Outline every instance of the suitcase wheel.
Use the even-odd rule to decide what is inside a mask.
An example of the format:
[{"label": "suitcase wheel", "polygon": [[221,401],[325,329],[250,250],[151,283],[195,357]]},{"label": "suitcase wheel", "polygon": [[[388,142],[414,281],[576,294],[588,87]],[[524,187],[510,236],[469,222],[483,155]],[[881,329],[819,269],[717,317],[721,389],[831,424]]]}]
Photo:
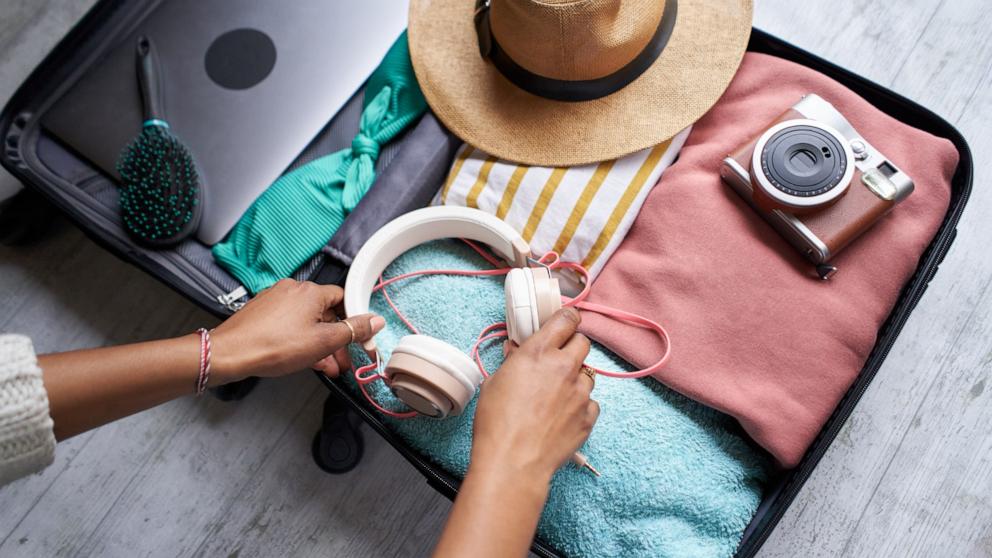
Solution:
[{"label": "suitcase wheel", "polygon": [[318,467],[330,474],[342,474],[355,468],[361,460],[364,450],[364,441],[360,431],[361,419],[347,408],[333,393],[325,401],[321,428],[315,435],[312,445],[312,456]]}]

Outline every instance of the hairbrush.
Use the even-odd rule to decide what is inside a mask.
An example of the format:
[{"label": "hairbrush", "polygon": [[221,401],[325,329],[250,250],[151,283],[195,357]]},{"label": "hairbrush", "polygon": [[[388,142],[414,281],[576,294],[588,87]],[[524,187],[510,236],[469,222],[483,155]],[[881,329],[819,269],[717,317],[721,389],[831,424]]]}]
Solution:
[{"label": "hairbrush", "polygon": [[163,111],[157,58],[154,46],[149,37],[139,36],[136,49],[136,67],[144,114],[141,132],[122,152],[116,165],[122,181],[120,192],[120,211],[125,228],[133,238],[145,245],[160,248],[176,244],[195,232],[199,224],[202,204],[199,176],[191,153],[178,137],[172,133]]}]

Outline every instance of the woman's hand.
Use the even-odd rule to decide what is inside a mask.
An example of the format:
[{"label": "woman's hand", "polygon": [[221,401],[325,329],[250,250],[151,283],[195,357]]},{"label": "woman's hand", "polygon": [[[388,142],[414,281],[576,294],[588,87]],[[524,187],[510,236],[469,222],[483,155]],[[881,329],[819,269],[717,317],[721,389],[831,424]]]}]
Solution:
[{"label": "woman's hand", "polygon": [[575,309],[567,308],[558,312],[535,334],[519,347],[513,349],[502,366],[482,387],[474,424],[474,438],[471,459],[472,467],[510,467],[520,473],[548,481],[556,469],[569,459],[588,437],[599,414],[598,404],[589,397],[595,383],[579,370],[589,350],[589,342],[582,334],[575,332],[581,317]]},{"label": "woman's hand", "polygon": [[343,291],[340,287],[284,279],[259,294],[211,333],[212,355],[211,385],[218,385],[251,376],[280,376],[309,367],[320,369],[332,376],[351,366],[346,346],[351,342],[365,342],[386,325],[382,317],[369,314],[349,318],[343,322],[339,321]]},{"label": "woman's hand", "polygon": [[[369,339],[386,325],[383,318],[369,314],[348,318],[347,324],[339,322],[336,310],[343,298],[342,288],[283,280],[260,294],[211,333],[211,387],[251,376],[280,376],[312,365],[332,375],[351,365],[345,347],[351,341],[361,342]],[[195,393],[200,361],[200,335],[194,333],[175,338],[106,348],[82,350],[39,356],[56,435],[60,440],[180,396]]]},{"label": "woman's hand", "polygon": [[439,543],[434,553],[435,558],[526,556],[548,493],[551,476],[587,438],[599,414],[598,404],[589,398],[594,382],[579,370],[589,350],[589,341],[575,330],[581,318],[576,310],[567,308],[558,312],[535,334],[519,347],[512,350],[501,368],[483,384],[474,422],[474,437],[470,465]]}]

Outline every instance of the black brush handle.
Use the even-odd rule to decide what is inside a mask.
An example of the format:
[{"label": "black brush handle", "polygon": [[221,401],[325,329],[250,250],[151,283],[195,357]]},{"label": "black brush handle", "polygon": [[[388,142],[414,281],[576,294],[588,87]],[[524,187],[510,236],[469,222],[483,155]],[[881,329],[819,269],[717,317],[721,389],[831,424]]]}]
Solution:
[{"label": "black brush handle", "polygon": [[159,78],[158,60],[153,42],[147,36],[139,36],[136,49],[136,57],[137,71],[144,112],[145,121],[156,119],[165,121],[162,101],[161,82]]}]

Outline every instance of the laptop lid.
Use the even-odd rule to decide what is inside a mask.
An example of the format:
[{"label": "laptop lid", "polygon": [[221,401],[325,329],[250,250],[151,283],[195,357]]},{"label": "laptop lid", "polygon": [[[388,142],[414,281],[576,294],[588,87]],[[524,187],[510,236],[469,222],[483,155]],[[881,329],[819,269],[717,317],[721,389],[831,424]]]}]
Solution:
[{"label": "laptop lid", "polygon": [[201,174],[203,189],[203,218],[196,236],[209,246],[221,240],[253,202],[286,168],[365,81],[406,25],[407,0],[363,0],[359,2],[316,0],[273,2],[246,0],[168,0],[163,2],[100,62],[78,81],[47,113],[42,123],[50,132],[111,175],[119,178],[114,166],[121,151],[141,130],[142,112],[135,71],[134,46],[139,33],[151,37],[158,51],[165,115],[176,135],[190,148]]}]

